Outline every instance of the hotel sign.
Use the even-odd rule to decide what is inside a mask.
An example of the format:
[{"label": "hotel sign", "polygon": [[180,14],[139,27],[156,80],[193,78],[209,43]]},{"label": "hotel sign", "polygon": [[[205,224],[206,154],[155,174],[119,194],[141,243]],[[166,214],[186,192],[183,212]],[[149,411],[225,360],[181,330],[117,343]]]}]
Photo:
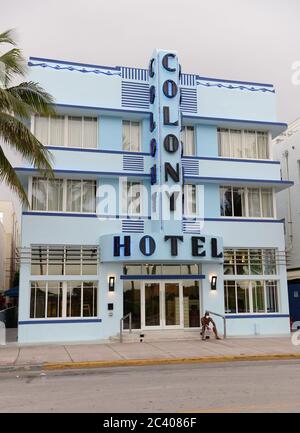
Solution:
[{"label": "hotel sign", "polygon": [[168,261],[173,261],[184,262],[189,261],[212,262],[223,262],[223,247],[222,238],[218,237],[203,235],[191,235],[187,234],[181,235],[168,235],[157,233],[149,235],[137,234],[104,235],[100,237],[100,262],[116,262],[121,261],[142,262],[157,261],[161,262]]},{"label": "hotel sign", "polygon": [[[174,223],[174,220],[180,221],[182,213],[182,190],[183,178],[181,162],[182,145],[180,139],[181,122],[180,103],[180,68],[177,53],[163,50],[156,50],[151,59],[149,66],[150,104],[151,113],[150,116],[150,148],[154,161],[151,171],[151,183],[153,187],[165,187],[165,192],[160,192],[161,199],[154,200],[155,207],[152,211],[152,219],[161,221],[160,231],[170,231],[170,218]],[[172,224],[172,231],[174,228],[174,224]]]}]

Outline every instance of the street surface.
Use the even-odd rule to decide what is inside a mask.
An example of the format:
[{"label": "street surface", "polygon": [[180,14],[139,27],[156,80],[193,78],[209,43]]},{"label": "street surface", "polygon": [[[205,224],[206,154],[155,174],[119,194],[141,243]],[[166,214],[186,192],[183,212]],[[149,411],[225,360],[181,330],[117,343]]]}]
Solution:
[{"label": "street surface", "polygon": [[195,412],[300,412],[300,362],[295,360],[291,361],[265,361],[200,364],[190,364],[132,367],[124,367],[55,371],[18,372],[0,373],[0,412]]}]

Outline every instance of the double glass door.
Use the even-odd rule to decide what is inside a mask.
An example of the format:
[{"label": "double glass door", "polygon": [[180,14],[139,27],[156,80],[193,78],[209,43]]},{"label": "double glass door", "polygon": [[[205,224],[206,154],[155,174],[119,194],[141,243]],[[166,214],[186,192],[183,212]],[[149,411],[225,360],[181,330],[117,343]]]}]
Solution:
[{"label": "double glass door", "polygon": [[141,316],[142,328],[178,328],[183,327],[183,304],[182,299],[183,295],[182,290],[182,283],[177,281],[176,282],[168,281],[147,281],[143,283],[142,292],[142,307]]}]

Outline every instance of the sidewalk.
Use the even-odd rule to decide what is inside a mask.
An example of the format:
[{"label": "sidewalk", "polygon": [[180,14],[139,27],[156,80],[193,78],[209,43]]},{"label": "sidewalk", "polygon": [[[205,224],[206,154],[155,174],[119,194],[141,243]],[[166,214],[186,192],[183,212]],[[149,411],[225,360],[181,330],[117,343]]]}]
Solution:
[{"label": "sidewalk", "polygon": [[167,363],[212,362],[243,360],[255,360],[300,358],[300,345],[294,347],[290,337],[273,337],[271,338],[230,338],[218,341],[212,339],[207,341],[195,340],[178,340],[168,341],[117,343],[87,343],[78,344],[74,343],[57,345],[0,346],[0,372],[9,369],[32,369],[37,368],[46,369],[101,367],[160,364]]}]

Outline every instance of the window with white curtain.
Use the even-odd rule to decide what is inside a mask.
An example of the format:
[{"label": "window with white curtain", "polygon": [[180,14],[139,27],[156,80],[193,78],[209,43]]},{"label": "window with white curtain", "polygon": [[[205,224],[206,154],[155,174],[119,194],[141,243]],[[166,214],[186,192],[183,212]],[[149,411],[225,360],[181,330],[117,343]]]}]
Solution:
[{"label": "window with white curtain", "polygon": [[32,210],[43,211],[63,211],[63,179],[45,179],[33,177],[32,181],[32,193],[31,206]]},{"label": "window with white curtain", "polygon": [[98,122],[96,117],[68,116],[42,116],[36,115],[34,118],[34,133],[35,135],[41,143],[47,146],[58,146],[62,147],[64,146],[78,148],[96,148],[98,139]]},{"label": "window with white curtain", "polygon": [[196,217],[197,215],[197,186],[192,184],[185,184],[184,187],[184,215],[187,216],[192,217]]},{"label": "window with white curtain", "polygon": [[123,214],[128,215],[140,215],[142,212],[142,184],[139,182],[123,182],[122,187],[123,188],[122,195],[122,210]]},{"label": "window with white curtain", "polygon": [[222,216],[231,217],[241,217],[264,218],[274,218],[274,209],[273,188],[256,188],[246,187],[224,186],[220,186],[220,208]]},{"label": "window with white curtain", "polygon": [[123,120],[122,125],[122,129],[123,129],[122,133],[123,149],[124,151],[135,152],[139,152],[141,149],[141,126],[140,122]]},{"label": "window with white curtain", "polygon": [[67,212],[90,213],[95,213],[96,209],[96,180],[70,179],[46,179],[33,177],[32,182],[31,209],[35,211],[49,211],[58,212],[63,211]]},{"label": "window with white curtain", "polygon": [[83,212],[94,213],[96,210],[96,203],[95,199],[96,195],[96,181],[90,180],[75,180],[71,179],[67,181],[67,211],[85,213]]},{"label": "window with white curtain", "polygon": [[194,132],[194,126],[183,126],[183,128],[181,134],[181,139],[183,143],[183,155],[186,156],[192,156],[196,155],[195,130]]},{"label": "window with white curtain", "polygon": [[268,132],[264,131],[230,129],[220,128],[218,130],[219,156],[232,158],[251,159],[269,159],[269,145]]}]

